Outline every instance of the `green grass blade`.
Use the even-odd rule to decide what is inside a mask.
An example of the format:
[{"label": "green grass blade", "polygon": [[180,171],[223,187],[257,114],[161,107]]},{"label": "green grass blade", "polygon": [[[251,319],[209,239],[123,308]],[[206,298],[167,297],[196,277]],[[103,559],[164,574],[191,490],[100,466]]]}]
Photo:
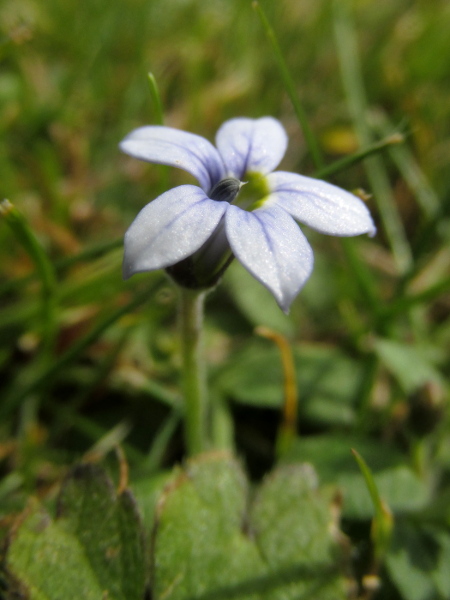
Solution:
[{"label": "green grass blade", "polygon": [[378,560],[384,555],[389,546],[393,529],[393,517],[391,512],[380,496],[372,472],[363,458],[356,450],[352,449],[352,453],[358,465],[363,476],[375,510],[375,515],[372,524],[372,540],[374,544],[375,554]]},{"label": "green grass blade", "polygon": [[53,266],[46,253],[23,215],[12,203],[7,200],[3,200],[0,204],[0,214],[11,229],[19,242],[20,242],[34,263],[42,285],[42,327],[41,332],[43,344],[41,349],[44,357],[52,353],[55,338],[57,330],[56,305],[56,289],[57,285],[56,278]]},{"label": "green grass blade", "polygon": [[[360,63],[357,43],[348,0],[333,0],[333,19],[338,58],[341,70],[343,83],[350,111],[358,138],[363,146],[368,146],[373,142],[370,128],[367,122],[368,105],[362,78],[362,71]],[[367,174],[376,199],[385,231],[399,272],[403,274],[411,268],[413,260],[411,251],[392,192],[387,174],[383,164],[377,156],[366,159]]]},{"label": "green grass blade", "polygon": [[163,107],[159,90],[156,80],[152,72],[148,72],[148,79],[151,96],[155,114],[155,121],[157,125],[164,125],[164,120]]},{"label": "green grass blade", "polygon": [[[388,148],[390,154],[399,171],[410,189],[413,192],[417,202],[426,217],[431,219],[435,217],[439,214],[441,208],[439,198],[416,161],[407,145],[400,146],[392,146]],[[387,136],[393,128],[386,115],[379,111],[370,116],[373,127],[378,135]]]},{"label": "green grass blade", "polygon": [[389,136],[364,148],[358,152],[352,154],[334,162],[332,164],[322,168],[313,175],[316,177],[322,179],[326,179],[335,174],[345,170],[351,166],[357,164],[372,155],[377,154],[394,146],[404,143],[404,138],[400,133],[389,135]]},{"label": "green grass blade", "polygon": [[275,33],[269,22],[267,17],[260,4],[255,1],[252,5],[259,17],[268,40],[270,43],[277,63],[281,78],[294,109],[296,115],[305,138],[306,143],[310,152],[316,168],[319,169],[323,166],[323,160],[321,151],[318,143],[310,127],[304,110],[299,100],[294,82],[283,55]]},{"label": "green grass blade", "polygon": [[14,388],[11,394],[5,398],[0,408],[0,418],[4,417],[17,407],[26,397],[40,390],[42,386],[49,382],[54,376],[81,355],[82,352],[86,349],[106,331],[123,316],[131,312],[146,301],[155,290],[160,283],[152,281],[151,285],[146,287],[133,298],[130,302],[116,310],[105,318],[99,323],[85,336],[71,346],[62,356],[46,369],[42,370],[31,382],[27,382],[23,387],[18,388]]}]

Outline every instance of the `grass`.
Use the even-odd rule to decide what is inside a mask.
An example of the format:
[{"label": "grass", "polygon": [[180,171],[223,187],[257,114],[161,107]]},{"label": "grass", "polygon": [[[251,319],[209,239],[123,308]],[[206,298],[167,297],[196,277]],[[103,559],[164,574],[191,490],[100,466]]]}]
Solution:
[{"label": "grass", "polygon": [[[315,249],[316,267],[310,281],[295,302],[290,318],[284,317],[268,294],[234,263],[207,303],[207,347],[211,392],[220,409],[215,416],[216,444],[242,454],[255,480],[270,469],[275,457],[274,439],[283,390],[277,352],[268,341],[254,337],[253,329],[262,324],[285,334],[293,350],[300,393],[298,442],[286,460],[310,460],[323,480],[344,488],[343,524],[358,557],[354,569],[359,578],[373,566],[368,549],[370,510],[357,507],[356,463],[343,458],[342,469],[330,469],[333,454],[353,443],[379,478],[380,492],[390,504],[396,526],[392,550],[377,568],[384,586],[375,599],[445,598],[450,592],[439,563],[449,559],[449,521],[450,427],[448,410],[450,338],[450,229],[449,40],[450,12],[447,2],[361,2],[303,1],[259,2],[280,48],[277,56],[253,4],[239,1],[92,0],[88,2],[4,0],[0,8],[0,193],[14,205],[14,214],[5,209],[0,228],[0,350],[1,390],[0,455],[3,478],[0,484],[0,512],[3,518],[22,509],[29,494],[45,494],[71,465],[103,441],[102,455],[122,442],[133,476],[149,475],[170,467],[183,456],[178,376],[179,356],[175,324],[176,294],[161,272],[121,281],[121,236],[140,208],[163,190],[187,180],[184,173],[139,163],[120,154],[116,145],[133,127],[161,120],[154,84],[149,92],[147,73],[152,73],[161,97],[164,123],[211,138],[227,117],[274,115],[284,123],[291,140],[282,168],[313,175],[323,157],[324,168],[398,132],[405,141],[331,175],[331,180],[347,189],[363,189],[379,228],[376,238],[339,240],[306,232]],[[409,584],[414,552],[423,552],[430,535],[440,549],[425,576],[432,582],[423,596]],[[394,486],[398,467],[409,474],[402,485]],[[305,113],[308,125],[306,130],[296,118]]]}]

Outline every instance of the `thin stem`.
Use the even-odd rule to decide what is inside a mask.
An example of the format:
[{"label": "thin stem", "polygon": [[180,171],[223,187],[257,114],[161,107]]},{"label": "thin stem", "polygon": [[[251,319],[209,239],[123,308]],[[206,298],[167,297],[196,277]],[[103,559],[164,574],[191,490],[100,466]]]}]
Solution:
[{"label": "thin stem", "polygon": [[378,153],[395,145],[403,144],[405,138],[399,133],[395,133],[379,141],[372,144],[353,154],[336,161],[314,173],[314,176],[321,179],[326,179],[332,175],[342,171],[372,155]]},{"label": "thin stem", "polygon": [[206,410],[205,393],[206,389],[204,365],[202,355],[202,335],[204,292],[195,291],[180,287],[180,325],[182,360],[182,373],[185,408],[185,436],[186,448],[190,456],[200,453],[206,449]]},{"label": "thin stem", "polygon": [[298,394],[294,359],[291,347],[287,339],[282,335],[274,331],[267,327],[261,326],[255,330],[255,333],[272,341],[277,345],[280,351],[284,376],[284,401],[282,418],[277,438],[276,447],[278,458],[283,457],[290,449],[297,435],[298,421]]}]

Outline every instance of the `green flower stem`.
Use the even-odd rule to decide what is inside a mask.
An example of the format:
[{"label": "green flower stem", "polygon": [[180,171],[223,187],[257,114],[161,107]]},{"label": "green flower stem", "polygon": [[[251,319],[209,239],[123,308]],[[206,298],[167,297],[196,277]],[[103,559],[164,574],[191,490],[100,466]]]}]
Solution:
[{"label": "green flower stem", "polygon": [[206,412],[205,391],[206,391],[204,366],[202,358],[202,338],[203,306],[205,293],[180,287],[180,324],[182,359],[183,386],[185,406],[185,436],[186,448],[190,456],[200,453],[206,449]]}]

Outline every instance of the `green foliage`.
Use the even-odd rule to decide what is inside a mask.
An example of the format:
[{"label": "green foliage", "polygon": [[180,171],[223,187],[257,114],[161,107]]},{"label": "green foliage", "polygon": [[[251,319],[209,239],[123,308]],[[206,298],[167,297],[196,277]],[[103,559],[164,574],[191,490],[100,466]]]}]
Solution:
[{"label": "green foliage", "polygon": [[[55,519],[36,501],[32,502],[14,528],[8,551],[6,567],[11,584],[10,594],[23,593],[31,600],[49,600],[67,598],[126,600],[142,599],[147,581],[151,576],[152,594],[154,598],[264,598],[268,600],[299,597],[345,599],[344,579],[339,573],[342,551],[339,547],[337,525],[330,492],[318,488],[315,474],[309,464],[277,469],[261,486],[253,501],[249,500],[249,483],[236,460],[226,455],[210,454],[189,462],[184,469],[177,469],[161,493],[160,487],[158,505],[152,525],[151,548],[146,551],[144,541],[151,538],[142,527],[135,501],[128,489],[115,494],[111,482],[98,467],[83,465],[75,468],[66,479],[59,495]],[[144,505],[150,499],[142,497]]]},{"label": "green foliage", "polygon": [[[302,418],[321,424],[347,425],[355,422],[357,402],[364,375],[363,366],[333,347],[308,345],[300,344],[293,349],[302,408]],[[214,384],[219,390],[237,402],[255,406],[277,408],[281,407],[283,398],[281,362],[276,348],[265,343],[252,341],[231,357],[222,371],[218,374]]]},{"label": "green foliage", "polygon": [[413,470],[405,465],[404,457],[391,447],[380,447],[379,443],[367,440],[359,436],[323,435],[298,440],[284,460],[290,463],[302,460],[310,461],[315,466],[322,482],[337,483],[343,495],[343,513],[346,518],[359,520],[370,519],[374,512],[373,505],[367,485],[348,449],[357,449],[371,467],[373,478],[381,498],[396,514],[413,513],[424,508],[429,500],[429,491],[427,486]]},{"label": "green foliage", "polygon": [[393,541],[392,548],[386,559],[386,565],[393,580],[403,597],[413,600],[424,600],[428,598],[447,598],[450,593],[450,579],[448,569],[450,557],[450,536],[448,531],[443,531],[438,528],[400,521],[396,528],[396,535]]},{"label": "green foliage", "polygon": [[85,598],[92,600],[106,597],[112,600],[138,600],[143,598],[146,580],[146,561],[143,535],[135,501],[127,490],[116,495],[111,483],[99,468],[88,465],[81,465],[73,470],[64,483],[59,496],[57,515],[54,520],[42,506],[35,502],[27,509],[24,518],[15,531],[8,552],[7,568],[17,590],[23,591],[32,600],[51,600]]},{"label": "green foliage", "polygon": [[244,474],[232,459],[213,458],[189,463],[167,489],[161,501],[156,517],[153,552],[153,579],[155,598],[194,598],[222,588],[231,587],[263,573],[263,564],[255,545],[243,530],[248,490]]},{"label": "green foliage", "polygon": [[[213,597],[342,598],[341,577],[332,578],[340,545],[323,531],[330,507],[329,487],[341,493],[343,524],[353,559],[348,571],[359,583],[359,596],[387,600],[438,600],[448,597],[450,426],[448,411],[450,361],[449,276],[450,254],[450,92],[448,60],[450,17],[448,2],[288,0],[259,3],[270,27],[265,27],[250,1],[77,0],[4,0],[0,4],[0,191],[15,207],[0,216],[0,515],[2,541],[11,540],[6,565],[12,578],[0,577],[0,596],[21,593],[40,600],[68,598],[141,598],[149,570],[142,552],[142,529],[129,493],[117,494],[97,469],[76,471],[64,483],[56,516],[48,506],[68,467],[84,456],[105,457],[119,444],[124,448],[147,539],[157,520],[151,588],[155,597],[217,594]],[[337,240],[305,231],[315,249],[315,271],[286,318],[267,292],[238,265],[233,265],[207,300],[205,353],[209,363],[214,445],[242,458],[253,484],[231,458],[193,463],[171,474],[184,451],[179,430],[184,415],[178,379],[179,349],[176,334],[176,292],[161,272],[121,281],[122,235],[138,210],[168,187],[189,182],[184,173],[135,162],[119,154],[116,143],[134,126],[161,121],[160,99],[165,123],[211,138],[226,117],[274,115],[287,127],[291,143],[281,168],[312,175],[321,154],[331,180],[350,190],[362,189],[379,228],[374,239]],[[252,336],[257,325],[265,325],[286,336],[293,352],[299,398],[297,432],[288,453],[274,466],[284,393],[280,355],[270,342]],[[357,449],[369,467],[380,498],[392,511],[394,526],[390,547],[379,562],[369,533],[375,510],[365,483],[349,450]],[[379,592],[364,590],[367,573],[381,578]],[[363,161],[354,159],[378,147],[383,150]],[[404,144],[388,145],[386,138],[403,135]],[[324,588],[316,589],[318,564]],[[170,480],[160,505],[160,490]]]},{"label": "green foliage", "polygon": [[205,455],[187,465],[164,491],[157,513],[153,541],[153,582],[155,598],[262,598],[266,599],[311,598],[332,598],[336,600],[346,597],[343,577],[339,573],[339,565],[342,558],[337,537],[337,522],[334,530],[329,524],[334,522],[331,493],[318,488],[314,472],[309,464],[277,469],[262,484],[255,494],[253,501],[249,501],[248,483],[242,470],[235,460],[221,455]]}]

